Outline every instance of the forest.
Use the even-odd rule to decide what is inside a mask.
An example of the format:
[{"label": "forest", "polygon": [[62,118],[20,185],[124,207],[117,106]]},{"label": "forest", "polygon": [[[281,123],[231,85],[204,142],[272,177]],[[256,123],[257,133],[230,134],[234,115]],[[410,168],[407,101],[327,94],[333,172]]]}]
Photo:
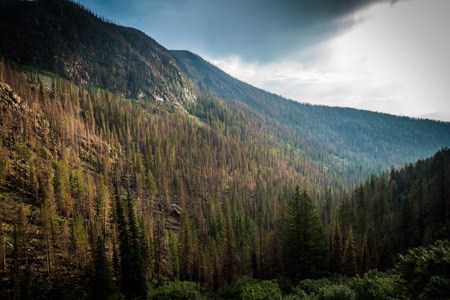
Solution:
[{"label": "forest", "polygon": [[[410,268],[407,251],[411,248],[429,245],[433,248],[416,248],[417,253],[448,251],[448,242],[432,243],[449,237],[449,185],[450,150],[444,148],[430,158],[373,176],[354,189],[340,190],[329,188],[319,193],[315,188],[326,178],[301,176],[290,162],[308,166],[296,152],[281,148],[275,139],[256,139],[251,117],[245,118],[219,99],[204,96],[186,111],[164,105],[129,100],[97,88],[78,86],[58,77],[16,70],[6,63],[2,63],[1,74],[1,104],[1,239],[2,295],[8,298],[43,296],[53,298],[161,297],[193,292],[196,297],[255,298],[272,293],[281,296],[295,293],[310,297],[325,297],[327,293],[345,293],[358,298],[358,286],[373,285],[389,295],[400,289],[405,297],[441,291],[441,287],[448,287],[448,268],[434,274],[415,291],[407,291],[398,270]],[[80,290],[79,285],[93,288]],[[438,263],[431,258],[430,264]]]},{"label": "forest", "polygon": [[[23,1],[9,0],[0,4],[0,34],[9,42],[0,44],[0,299],[449,299],[450,295],[450,137],[450,124],[354,110],[300,104],[252,87],[232,78],[190,53],[168,51],[141,32],[106,22],[74,2],[49,0]],[[30,18],[22,24],[16,19],[24,10]],[[66,42],[46,50],[52,38]],[[47,29],[47,35],[40,42],[35,33]],[[16,38],[24,31],[28,39]],[[66,37],[60,27],[66,27]]]}]

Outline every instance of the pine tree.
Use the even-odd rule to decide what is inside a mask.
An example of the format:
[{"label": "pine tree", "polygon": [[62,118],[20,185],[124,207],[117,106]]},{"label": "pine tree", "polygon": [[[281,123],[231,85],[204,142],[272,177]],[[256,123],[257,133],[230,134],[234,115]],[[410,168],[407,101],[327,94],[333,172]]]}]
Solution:
[{"label": "pine tree", "polygon": [[16,298],[28,298],[29,283],[30,271],[28,263],[27,251],[26,250],[28,239],[26,212],[24,205],[21,203],[18,209],[18,213],[17,224],[14,224],[13,250],[13,254],[12,275],[14,283],[14,289],[17,296]]},{"label": "pine tree", "polygon": [[6,248],[4,232],[3,227],[3,221],[4,220],[0,219],[0,270],[5,270],[6,268]]},{"label": "pine tree", "polygon": [[167,276],[167,259],[166,261],[167,253],[167,249],[165,229],[164,227],[165,221],[165,217],[157,216],[154,229],[154,276],[159,283],[163,276]]},{"label": "pine tree", "polygon": [[327,258],[328,258],[327,239],[323,226],[321,223],[310,198],[304,190],[301,194],[299,186],[297,186],[293,196],[287,203],[285,215],[284,250],[284,262],[286,274],[293,279],[302,279],[316,276],[325,270]]},{"label": "pine tree", "polygon": [[225,231],[225,236],[223,244],[223,269],[222,267],[223,277],[227,283],[233,283],[237,280],[238,274],[237,272],[238,256],[230,218],[229,216],[227,219]]},{"label": "pine tree", "polygon": [[169,274],[169,278],[173,280],[178,280],[180,277],[180,261],[179,244],[178,235],[174,232],[170,232],[169,230],[168,235],[168,250]]},{"label": "pine tree", "polygon": [[367,237],[365,235],[364,240],[362,247],[361,253],[360,268],[360,272],[361,274],[365,274],[369,269],[370,261],[368,245],[367,241]]},{"label": "pine tree", "polygon": [[45,170],[45,176],[42,176],[44,181],[41,185],[42,187],[42,194],[43,202],[40,210],[41,212],[41,218],[43,223],[46,253],[46,261],[47,273],[51,273],[53,269],[55,260],[54,250],[55,238],[55,227],[56,207],[54,191],[53,183],[54,179],[53,168],[52,166],[47,166]]},{"label": "pine tree", "polygon": [[181,248],[181,278],[185,280],[193,280],[194,258],[194,247],[191,224],[190,225],[189,217],[186,212],[184,212],[182,218],[181,241],[180,240]]},{"label": "pine tree", "polygon": [[127,198],[128,210],[128,223],[125,217],[125,214],[121,199],[117,196],[116,203],[117,224],[119,232],[120,252],[120,276],[121,288],[124,294],[130,297],[146,297],[145,268],[142,257],[142,252],[133,204],[130,197]]},{"label": "pine tree", "polygon": [[93,299],[106,299],[110,297],[116,293],[116,287],[113,280],[110,264],[106,256],[104,240],[101,238],[99,238],[96,243],[94,254],[94,276],[92,282],[92,289]]},{"label": "pine tree", "polygon": [[341,271],[341,266],[344,248],[343,245],[341,229],[339,224],[337,221],[334,224],[332,233],[331,238],[331,271],[333,272],[340,273]]},{"label": "pine tree", "polygon": [[342,262],[342,270],[344,274],[348,276],[355,276],[358,270],[357,257],[356,247],[353,235],[352,227],[350,226],[345,246]]},{"label": "pine tree", "polygon": [[55,187],[54,188],[57,206],[59,212],[65,216],[69,216],[71,213],[73,208],[71,205],[71,197],[69,192],[70,184],[68,168],[66,160],[62,160],[55,163],[55,170],[56,170],[54,178],[54,183]]}]

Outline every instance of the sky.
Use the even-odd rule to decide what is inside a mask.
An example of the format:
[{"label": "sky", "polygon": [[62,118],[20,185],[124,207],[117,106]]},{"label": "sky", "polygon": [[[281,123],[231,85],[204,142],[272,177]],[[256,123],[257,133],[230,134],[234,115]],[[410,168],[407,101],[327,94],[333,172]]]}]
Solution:
[{"label": "sky", "polygon": [[440,118],[450,118],[450,33],[450,0],[405,0],[399,1],[377,0],[164,0],[77,0],[82,4],[100,15],[120,24],[140,29],[168,49],[182,49],[194,52],[233,76],[253,85],[297,101],[332,106],[342,106],[416,117],[437,112]]}]

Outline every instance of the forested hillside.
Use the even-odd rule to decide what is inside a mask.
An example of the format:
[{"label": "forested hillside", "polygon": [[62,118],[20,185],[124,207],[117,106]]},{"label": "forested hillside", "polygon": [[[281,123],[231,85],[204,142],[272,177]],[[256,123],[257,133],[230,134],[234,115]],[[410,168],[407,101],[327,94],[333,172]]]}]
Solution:
[{"label": "forested hillside", "polygon": [[[450,152],[445,148],[434,157],[371,179],[350,193],[327,190],[311,199],[306,191],[294,191],[294,185],[320,186],[320,177],[315,181],[298,173],[291,162],[302,162],[301,158],[276,147],[272,140],[261,141],[251,125],[253,118],[245,118],[219,100],[207,97],[197,103],[193,110],[204,116],[203,121],[169,104],[138,103],[104,91],[80,87],[59,78],[15,71],[2,63],[0,79],[12,85],[1,84],[1,215],[2,221],[0,251],[3,280],[1,290],[5,297],[44,295],[48,297],[82,297],[94,293],[122,293],[129,296],[146,294],[145,282],[161,283],[167,280],[191,280],[212,291],[245,275],[252,275],[258,278],[273,278],[284,274],[295,279],[322,276],[330,271],[349,275],[362,274],[370,268],[386,269],[394,265],[397,255],[410,247],[427,244],[437,239],[448,237],[448,191]],[[296,245],[292,239],[303,228],[310,228]],[[235,126],[225,126],[220,119],[232,121]],[[320,254],[316,260],[311,260],[311,253]],[[93,289],[77,289],[93,284]],[[307,269],[301,259],[308,259]],[[291,273],[291,266],[301,266]],[[43,82],[51,82],[49,89]]]},{"label": "forested hillside", "polygon": [[[100,240],[111,256],[113,248],[126,242],[119,242],[121,231],[131,231],[132,223],[138,227],[140,242],[145,244],[148,262],[145,277],[149,280],[182,278],[202,281],[212,289],[224,283],[226,258],[235,269],[231,274],[251,273],[256,234],[270,240],[281,211],[284,196],[296,182],[311,187],[330,181],[298,153],[264,132],[256,125],[259,121],[229,108],[220,100],[202,96],[190,109],[193,115],[170,104],[131,101],[105,91],[77,86],[60,78],[16,71],[2,63],[1,72],[2,87],[1,134],[1,165],[2,211],[4,239],[5,271],[10,275],[5,291],[16,290],[15,284],[52,289],[43,280],[44,276],[63,284],[83,279],[93,262],[92,255]],[[126,213],[126,225],[120,229],[118,211],[122,204]],[[308,178],[298,172],[299,167],[310,171]],[[190,249],[178,249],[179,243],[184,240]],[[17,253],[13,243],[21,243],[22,253]],[[224,254],[228,246],[233,250],[228,258]],[[16,241],[20,225],[21,241]],[[235,265],[238,253],[241,264]],[[20,264],[19,270],[11,267]],[[17,283],[12,278],[22,278]],[[67,272],[72,275],[60,277]]]},{"label": "forested hillside", "polygon": [[[335,274],[353,276],[375,268],[386,271],[399,262],[398,255],[411,247],[426,245],[449,236],[449,207],[450,137],[450,123],[422,121],[362,111],[298,104],[253,88],[232,78],[188,53],[171,53],[140,32],[103,21],[73,2],[64,0],[8,1],[0,3],[0,253],[0,298],[48,298],[63,299],[150,298],[161,299],[183,295],[189,298],[212,296],[238,299],[279,298],[284,294],[293,293],[299,280],[298,292],[315,295],[317,284],[303,281]],[[435,156],[404,167],[369,177],[370,172],[431,155],[440,149]],[[443,286],[450,277],[441,272],[438,279],[426,278],[411,295],[418,296],[429,282]],[[368,288],[357,278],[348,280],[361,296]],[[443,242],[431,250],[416,250],[448,253],[448,244]],[[366,279],[390,282],[383,274]],[[440,255],[427,256],[431,265]],[[189,64],[182,55],[197,60]]]},{"label": "forested hillside", "polygon": [[169,51],[138,30],[117,25],[102,20],[72,1],[49,0],[29,1],[8,0],[1,3],[0,18],[0,55],[8,61],[16,63],[23,68],[41,72],[48,71],[76,83],[97,86],[128,98],[142,101],[161,102],[166,101],[185,109],[195,101],[198,93],[195,86],[204,94],[213,94],[247,115],[257,115],[266,131],[308,159],[321,173],[330,178],[340,173],[340,179],[334,178],[335,186],[358,183],[371,173],[377,173],[392,165],[398,166],[431,155],[441,147],[450,145],[450,124],[405,118],[358,110],[301,104],[255,88],[231,77],[190,52],[184,51]]},{"label": "forested hillside", "polygon": [[290,134],[299,137],[296,145],[305,151],[315,159],[326,163],[328,167],[337,168],[344,172],[349,181],[356,176],[360,180],[370,172],[379,172],[392,164],[397,166],[431,155],[444,145],[449,145],[450,139],[450,125],[426,120],[420,120],[348,108],[330,107],[299,103],[262,90],[240,81],[232,77],[189,51],[171,51],[180,67],[202,92],[215,95],[227,101],[247,104],[249,108],[290,127]]},{"label": "forested hillside", "polygon": [[335,268],[339,269],[344,251],[345,239],[348,243],[351,230],[356,253],[356,264],[357,268],[347,275],[352,275],[356,272],[364,273],[370,268],[385,270],[393,265],[396,261],[396,253],[402,253],[410,248],[428,244],[436,239],[449,239],[450,232],[450,150],[446,147],[430,158],[407,165],[399,170],[393,169],[378,176],[373,176],[363,184],[359,185],[338,207],[332,208],[328,205],[323,212],[325,219],[331,220],[331,246]]},{"label": "forested hillside", "polygon": [[167,50],[143,33],[135,29],[116,25],[102,20],[73,1],[46,0],[32,1],[8,0],[0,2],[0,35],[2,39],[0,46],[0,56],[24,66],[31,66],[38,69],[52,72],[78,83],[85,83],[98,86],[123,95],[127,97],[176,102],[192,101],[193,99],[188,82],[184,81],[174,59]]}]

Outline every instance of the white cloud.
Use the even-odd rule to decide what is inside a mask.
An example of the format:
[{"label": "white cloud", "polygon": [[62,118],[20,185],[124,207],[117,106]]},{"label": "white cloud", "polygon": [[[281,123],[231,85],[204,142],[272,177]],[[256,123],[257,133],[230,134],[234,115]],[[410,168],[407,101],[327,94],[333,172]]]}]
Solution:
[{"label": "white cloud", "polygon": [[450,75],[450,35],[448,31],[450,20],[447,15],[450,10],[450,0],[416,0],[401,2],[394,5],[378,4],[350,17],[358,23],[349,31],[312,48],[299,50],[297,54],[282,58],[277,61],[265,64],[248,63],[237,57],[209,59],[217,66],[236,77],[251,84],[299,101],[336,106],[346,106],[403,115],[417,116],[430,112],[448,110],[450,98],[450,86],[448,82]]}]

